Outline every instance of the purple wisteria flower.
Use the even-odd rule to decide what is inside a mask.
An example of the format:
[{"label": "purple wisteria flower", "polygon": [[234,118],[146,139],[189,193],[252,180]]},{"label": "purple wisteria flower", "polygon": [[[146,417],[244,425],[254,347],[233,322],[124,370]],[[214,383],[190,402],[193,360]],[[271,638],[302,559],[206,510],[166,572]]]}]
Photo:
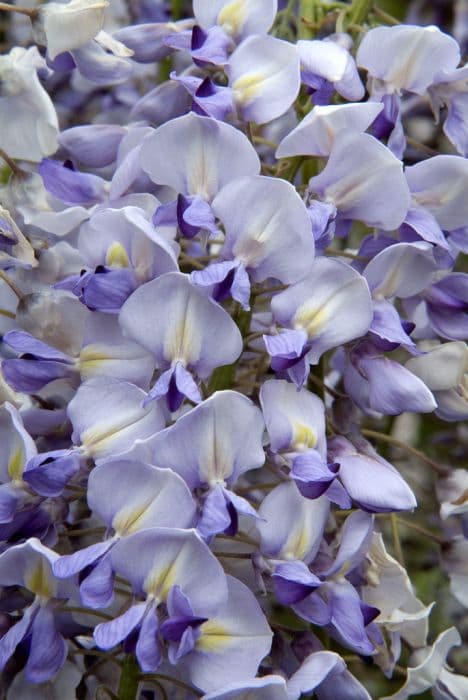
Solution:
[{"label": "purple wisteria flower", "polygon": [[184,396],[198,404],[201,400],[201,394],[191,372],[203,380],[208,379],[215,368],[229,364],[237,359],[242,349],[241,335],[233,320],[221,307],[209,299],[181,273],[168,273],[138,288],[124,304],[118,319],[124,332],[154,356],[156,365],[163,372],[148,394],[148,401],[166,396],[170,410],[174,412],[180,405]]},{"label": "purple wisteria flower", "polygon": [[465,420],[468,416],[468,277],[464,256],[468,251],[468,67],[461,62],[468,38],[460,2],[448,13],[437,3],[409,3],[404,25],[371,3],[282,0],[144,0],[112,3],[107,0],[0,3],[2,52],[0,68],[0,695],[8,700],[117,698],[235,700],[369,700],[373,697],[403,699],[429,693],[439,700],[468,698],[459,630],[468,601],[468,481]]}]

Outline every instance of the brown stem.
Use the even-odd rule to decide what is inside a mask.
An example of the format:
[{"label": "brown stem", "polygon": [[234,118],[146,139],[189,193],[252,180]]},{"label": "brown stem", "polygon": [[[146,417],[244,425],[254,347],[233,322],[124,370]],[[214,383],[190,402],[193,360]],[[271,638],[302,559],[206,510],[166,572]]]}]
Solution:
[{"label": "brown stem", "polygon": [[417,457],[432,467],[440,476],[448,476],[450,472],[449,470],[436,462],[417,449],[403,442],[383,433],[368,429],[361,429],[361,432],[364,436],[374,438],[381,441],[389,443],[404,450]]},{"label": "brown stem", "polygon": [[19,177],[25,177],[28,173],[17,165],[15,161],[0,147],[0,157],[6,163],[13,173]]},{"label": "brown stem", "polygon": [[36,8],[30,8],[18,6],[10,5],[12,4],[0,2],[0,11],[11,12],[22,14],[28,16],[32,20],[36,19],[39,14],[39,10]]},{"label": "brown stem", "polygon": [[0,279],[4,279],[2,280],[7,284],[17,297],[20,301],[22,299],[23,295],[21,291],[16,285],[8,276],[3,270],[0,270]]}]

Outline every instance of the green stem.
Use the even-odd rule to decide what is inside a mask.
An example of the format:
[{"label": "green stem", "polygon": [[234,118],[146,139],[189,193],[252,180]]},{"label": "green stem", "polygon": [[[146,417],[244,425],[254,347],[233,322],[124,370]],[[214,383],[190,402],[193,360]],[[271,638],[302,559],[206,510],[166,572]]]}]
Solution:
[{"label": "green stem", "polygon": [[316,14],[316,0],[300,0],[299,11],[299,24],[298,35],[300,39],[309,39],[314,37],[314,31],[311,25],[315,25],[317,19]]},{"label": "green stem", "polygon": [[397,515],[395,513],[391,513],[390,518],[392,533],[394,547],[396,558],[401,565],[404,566],[404,561],[403,552],[399,535]]},{"label": "green stem", "polygon": [[362,25],[369,13],[371,4],[371,0],[354,0],[349,10],[348,21],[348,26],[353,25]]},{"label": "green stem", "polygon": [[[0,158],[7,164],[10,169],[15,175],[19,177],[23,177],[27,175],[27,172],[18,166],[16,163],[4,150],[0,148]],[[2,4],[0,2],[0,10]]]},{"label": "green stem", "polygon": [[110,621],[114,619],[114,616],[108,614],[100,611],[84,608],[77,606],[65,606],[60,609],[65,612],[76,613],[95,616],[106,621]]},{"label": "green stem", "polygon": [[0,309],[0,315],[4,316],[11,319],[15,319],[16,318],[16,314],[12,312],[8,311],[4,309]]},{"label": "green stem", "polygon": [[139,667],[136,660],[132,655],[128,655],[124,660],[121,673],[118,692],[118,696],[119,700],[136,700],[138,691],[139,679]]},{"label": "green stem", "polygon": [[396,521],[401,525],[415,531],[429,539],[438,545],[441,546],[445,544],[445,540],[426,528],[416,523],[407,520],[397,516]]},{"label": "green stem", "polygon": [[397,19],[377,6],[373,6],[372,11],[376,16],[384,22],[390,25],[395,26],[400,25],[401,21]]},{"label": "green stem", "polygon": [[171,3],[171,9],[172,19],[177,21],[177,20],[181,19],[182,15],[183,5],[183,0],[172,0]]}]

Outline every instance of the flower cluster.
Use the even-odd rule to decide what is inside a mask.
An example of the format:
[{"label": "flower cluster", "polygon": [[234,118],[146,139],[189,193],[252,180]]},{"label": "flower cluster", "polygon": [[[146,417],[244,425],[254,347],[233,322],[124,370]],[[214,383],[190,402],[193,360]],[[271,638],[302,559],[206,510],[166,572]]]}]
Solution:
[{"label": "flower cluster", "polygon": [[[119,698],[253,700],[408,698],[431,689],[435,698],[463,700],[468,694],[459,656],[446,657],[462,640],[453,622],[468,605],[468,477],[462,420],[468,419],[468,274],[462,270],[468,243],[468,67],[460,67],[463,28],[453,27],[459,41],[433,25],[401,24],[367,2],[329,3],[259,0],[142,1],[68,0],[27,6],[1,4],[3,41],[14,48],[0,56],[0,203],[0,649],[1,691],[7,700]],[[450,582],[452,601],[428,637],[435,596],[420,593],[417,573],[401,543],[424,553],[429,540],[430,556],[441,546],[441,562],[431,560],[439,583]],[[442,460],[436,442],[447,444]]]}]

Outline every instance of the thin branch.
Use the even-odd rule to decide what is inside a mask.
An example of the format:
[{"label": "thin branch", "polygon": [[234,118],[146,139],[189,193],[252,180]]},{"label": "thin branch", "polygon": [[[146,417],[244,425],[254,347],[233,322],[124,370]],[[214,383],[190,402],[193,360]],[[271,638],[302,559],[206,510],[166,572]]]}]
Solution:
[{"label": "thin branch", "polygon": [[19,6],[12,5],[7,3],[0,2],[0,11],[11,12],[21,14],[28,16],[32,20],[37,18],[39,14],[39,10],[36,8],[30,8]]},{"label": "thin branch", "polygon": [[418,458],[432,467],[440,476],[448,476],[450,472],[449,470],[436,462],[419,450],[403,442],[383,433],[368,429],[361,429],[361,432],[364,436],[373,438],[391,444],[404,450]]}]

